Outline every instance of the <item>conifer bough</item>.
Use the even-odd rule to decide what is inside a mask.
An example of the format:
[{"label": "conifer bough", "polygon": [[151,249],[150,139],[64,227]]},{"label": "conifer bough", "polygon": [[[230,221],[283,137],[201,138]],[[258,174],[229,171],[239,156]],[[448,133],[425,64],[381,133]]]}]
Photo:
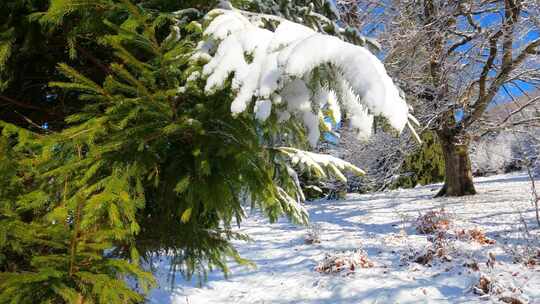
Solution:
[{"label": "conifer bough", "polygon": [[[232,73],[231,87],[237,93],[231,105],[231,112],[236,115],[246,111],[252,106],[256,118],[263,122],[274,112],[282,122],[295,116],[302,121],[308,132],[308,139],[312,147],[316,145],[320,137],[320,129],[326,118],[338,123],[341,119],[341,107],[347,115],[351,126],[356,131],[359,139],[367,139],[371,134],[374,116],[383,116],[395,130],[401,131],[405,126],[411,126],[410,121],[417,123],[409,113],[409,108],[400,92],[386,72],[382,63],[365,48],[345,42],[335,37],[319,33],[305,26],[285,20],[275,16],[242,12],[231,7],[230,9],[218,9],[210,11],[205,18],[210,21],[204,31],[204,40],[199,43],[197,50],[191,59],[208,61],[202,72],[202,76],[207,78],[205,90],[209,94],[224,86]],[[267,29],[269,22],[277,25],[275,32]]]}]

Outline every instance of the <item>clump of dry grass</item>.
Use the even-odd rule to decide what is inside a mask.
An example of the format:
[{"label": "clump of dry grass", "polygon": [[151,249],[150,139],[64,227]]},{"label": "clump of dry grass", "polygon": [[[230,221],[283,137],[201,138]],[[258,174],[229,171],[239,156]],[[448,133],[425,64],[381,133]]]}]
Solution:
[{"label": "clump of dry grass", "polygon": [[423,234],[432,234],[437,232],[446,231],[449,229],[450,223],[450,218],[448,214],[447,214],[443,208],[439,211],[430,211],[424,214],[419,216],[416,221],[416,229],[418,233]]}]

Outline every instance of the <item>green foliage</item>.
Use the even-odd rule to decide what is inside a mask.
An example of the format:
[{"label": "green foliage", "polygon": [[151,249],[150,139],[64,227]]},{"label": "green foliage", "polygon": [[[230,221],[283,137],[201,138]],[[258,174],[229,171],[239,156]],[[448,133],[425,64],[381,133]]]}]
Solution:
[{"label": "green foliage", "polygon": [[[158,252],[168,252],[173,255],[174,268],[189,276],[196,272],[204,275],[208,269],[219,268],[227,272],[226,258],[231,258],[240,264],[247,264],[230,244],[230,240],[247,238],[232,231],[233,224],[239,224],[244,216],[243,201],[250,201],[252,208],[259,207],[273,221],[285,213],[295,222],[306,222],[306,215],[297,204],[300,189],[298,183],[290,173],[287,155],[276,149],[268,149],[264,144],[274,140],[277,132],[290,129],[289,141],[302,140],[304,136],[296,124],[280,125],[274,117],[272,123],[262,126],[248,114],[233,119],[230,113],[231,91],[226,89],[209,96],[203,93],[204,81],[196,77],[200,72],[204,63],[190,61],[195,44],[201,37],[199,28],[183,18],[164,15],[154,18],[137,7],[126,2],[131,21],[120,26],[107,22],[118,34],[103,37],[103,42],[114,49],[118,61],[110,65],[111,73],[101,85],[64,64],[59,66],[60,71],[71,81],[50,83],[55,87],[80,92],[80,99],[87,103],[83,110],[67,119],[70,126],[60,134],[47,137],[50,143],[42,163],[49,178],[55,177],[46,187],[46,193],[61,192],[70,208],[83,214],[81,229],[91,229],[94,222],[99,224],[100,233],[106,231],[115,243],[134,240],[135,247],[147,257]],[[116,245],[115,253],[123,256],[132,251]],[[59,220],[65,213],[58,211]]]},{"label": "green foliage", "polygon": [[[59,78],[56,67],[59,62],[65,62],[82,72],[94,81],[101,82],[110,72],[107,67],[113,58],[111,48],[99,43],[104,35],[113,33],[112,29],[103,23],[105,19],[117,25],[133,23],[122,2],[118,0],[1,0],[0,8],[0,119],[23,127],[38,130],[40,125],[46,122],[51,130],[59,130],[65,127],[64,118],[80,110],[82,106],[76,95],[50,89],[46,84]],[[215,1],[205,1],[139,0],[134,2],[139,6],[165,13],[196,7],[194,13],[200,17],[215,4]],[[30,119],[37,124],[29,123]]]},{"label": "green foliage", "polygon": [[[118,7],[98,7],[92,8],[82,5],[72,8],[60,6],[60,1],[38,0],[0,0],[0,95],[1,103],[0,119],[17,125],[37,131],[42,123],[47,123],[54,131],[64,127],[64,118],[79,109],[81,105],[74,95],[59,94],[47,86],[48,82],[59,77],[56,68],[57,62],[67,62],[92,75],[92,79],[102,79],[107,71],[103,69],[110,56],[106,49],[98,47],[98,37],[110,30],[101,21],[106,17],[120,23],[126,11]],[[65,9],[66,13],[60,14],[60,8]]]},{"label": "green foliage", "polygon": [[0,92],[4,91],[7,87],[13,76],[10,69],[12,68],[10,58],[17,55],[19,51],[28,49],[33,42],[37,42],[37,38],[39,38],[39,29],[26,18],[28,14],[45,8],[47,0],[21,0],[17,1],[13,0],[7,0],[0,3]]},{"label": "green foliage", "polygon": [[0,74],[4,74],[0,82],[0,92],[7,87],[8,81],[7,77],[5,76],[6,70],[6,65],[8,60],[11,55],[14,41],[13,28],[10,28],[1,32],[0,33]]},{"label": "green foliage", "polygon": [[[194,19],[202,16],[191,9],[174,13],[157,13],[153,9],[178,8],[170,1],[138,1],[136,5],[128,1],[53,0],[45,13],[36,13],[40,8],[24,6],[25,22],[54,32],[65,26],[66,40],[71,56],[53,57],[73,60],[79,39],[85,39],[114,52],[104,74],[63,63],[57,66],[65,81],[50,82],[50,86],[77,98],[81,106],[66,118],[64,129],[37,134],[0,121],[0,299],[1,303],[138,303],[154,280],[139,264],[141,258],[150,259],[158,254],[168,253],[172,259],[172,271],[179,271],[188,276],[198,273],[203,279],[208,270],[217,268],[227,273],[229,258],[244,266],[252,264],[242,258],[231,244],[231,240],[248,240],[247,236],[235,233],[232,228],[242,222],[246,208],[259,208],[272,221],[285,214],[293,222],[306,223],[307,214],[300,203],[305,199],[295,169],[324,176],[344,177],[332,161],[321,166],[303,151],[282,146],[303,146],[306,142],[303,127],[297,122],[280,123],[274,114],[263,125],[249,112],[232,118],[230,108],[234,93],[229,86],[209,96],[204,93],[204,80],[200,76],[204,62],[191,59],[196,43],[201,40],[201,25]],[[11,46],[17,45],[21,36],[14,35],[15,43],[8,44],[11,33],[8,27],[0,35],[0,60],[16,63]],[[298,165],[298,154],[308,160]],[[128,285],[126,278],[137,284],[137,288]]]},{"label": "green foliage", "polygon": [[421,136],[423,143],[415,152],[407,156],[401,168],[401,173],[399,179],[395,182],[394,187],[411,188],[419,184],[423,185],[440,182],[444,181],[445,170],[443,153],[440,144],[436,135],[434,132],[426,131]]},{"label": "green foliage", "polygon": [[[127,175],[115,180],[116,184],[125,179],[131,182],[111,187],[117,192],[110,196],[106,194],[88,202],[90,209],[111,213],[103,206],[102,199],[134,200],[134,206],[145,208],[129,214],[131,231],[125,233],[131,236],[137,234],[136,246],[148,255],[155,251],[170,250],[175,252],[178,267],[189,275],[206,262],[210,267],[216,266],[226,270],[224,254],[231,256],[239,262],[244,262],[227,241],[231,238],[243,238],[229,231],[232,217],[239,218],[243,215],[236,190],[242,188],[245,181],[238,179],[239,170],[251,170],[250,163],[262,163],[249,148],[223,149],[223,136],[239,137],[226,132],[236,132],[244,127],[242,122],[237,125],[228,125],[220,119],[228,107],[219,96],[208,98],[201,95],[196,83],[188,84],[185,79],[198,67],[189,65],[188,61],[193,44],[190,33],[173,30],[161,41],[159,35],[167,21],[160,18],[151,18],[134,5],[126,3],[132,20],[120,27],[108,22],[119,34],[104,37],[104,42],[113,48],[119,61],[109,66],[112,72],[101,86],[66,65],[60,65],[60,70],[71,82],[50,84],[64,89],[81,91],[80,98],[88,103],[80,113],[69,118],[71,127],[63,132],[63,138],[78,142],[84,149],[84,155],[87,161],[84,168],[76,167],[80,171],[95,174],[106,171],[108,176],[116,169]],[[120,206],[113,203],[115,212],[108,215],[112,223],[122,222],[115,219]],[[179,87],[187,87],[185,94],[179,96]],[[225,220],[225,227],[219,227],[221,219]],[[119,249],[119,254],[124,255],[128,251]],[[102,188],[98,182],[92,188]],[[256,183],[267,177],[263,175]]]},{"label": "green foliage", "polygon": [[[1,123],[0,128],[1,132],[0,143],[0,229],[0,303],[79,303],[84,299],[86,303],[131,303],[142,300],[141,295],[129,287],[122,277],[126,275],[138,279],[142,290],[152,281],[151,275],[142,271],[137,265],[138,260],[129,261],[105,256],[105,251],[129,240],[131,222],[125,218],[135,216],[127,203],[114,209],[106,204],[118,204],[119,199],[113,195],[127,182],[119,176],[94,176],[89,172],[76,170],[85,159],[72,152],[73,145],[60,146],[49,139],[36,136],[12,125]],[[91,203],[105,196],[109,197],[98,202],[109,208],[107,215],[100,214],[104,207],[92,208]],[[86,177],[102,187],[91,189],[83,186]]]}]

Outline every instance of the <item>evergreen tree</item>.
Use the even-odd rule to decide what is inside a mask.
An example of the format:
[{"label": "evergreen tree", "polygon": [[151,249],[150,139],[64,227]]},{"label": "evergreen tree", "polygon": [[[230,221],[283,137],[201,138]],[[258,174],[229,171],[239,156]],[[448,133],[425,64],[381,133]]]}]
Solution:
[{"label": "evergreen tree", "polygon": [[[48,82],[58,79],[59,75],[56,69],[57,63],[64,62],[82,72],[94,81],[101,82],[110,72],[108,65],[114,58],[110,55],[114,52],[107,46],[99,43],[103,36],[112,33],[111,29],[102,22],[105,18],[116,25],[122,24],[128,15],[120,0],[5,0],[0,2],[0,119],[39,132],[41,126],[46,123],[48,129],[59,130],[65,127],[64,118],[80,110],[82,106],[76,95],[55,90],[47,86]],[[138,0],[133,2],[155,13],[173,13],[179,10],[188,9],[199,17],[203,16],[205,12],[214,7],[220,1],[204,1]]]},{"label": "evergreen tree", "polygon": [[[102,51],[97,46],[96,40],[108,30],[101,21],[105,17],[115,20],[121,17],[121,9],[106,5],[105,1],[90,1],[9,0],[0,2],[0,100],[3,109],[0,113],[0,119],[35,130],[45,123],[52,129],[61,129],[64,125],[63,118],[81,107],[74,96],[59,94],[47,86],[48,82],[59,76],[56,70],[57,63],[69,61],[73,65],[83,69],[95,79],[102,79],[107,72],[106,67],[108,56],[106,50]],[[73,1],[73,6],[65,5]],[[28,123],[31,119],[35,124]]]},{"label": "evergreen tree", "polygon": [[410,154],[406,156],[401,167],[400,176],[393,186],[395,187],[412,188],[419,184],[422,185],[430,184],[444,181],[445,166],[441,146],[436,136],[433,132],[427,131],[421,134],[422,144],[418,147]]},{"label": "evergreen tree", "polygon": [[[2,148],[6,156],[1,159],[1,169],[10,173],[2,176],[2,209],[0,303],[32,303],[36,300],[53,303],[132,303],[142,300],[140,293],[151,283],[151,276],[138,266],[140,255],[151,257],[153,253],[169,252],[173,258],[173,269],[189,275],[217,267],[227,272],[226,258],[230,257],[242,264],[249,263],[240,257],[229,240],[247,238],[232,231],[232,224],[239,224],[244,216],[243,200],[262,209],[273,222],[284,213],[293,221],[305,223],[308,215],[299,203],[303,195],[289,161],[290,157],[302,156],[302,167],[319,175],[342,175],[332,160],[318,164],[308,152],[264,146],[275,138],[277,132],[287,130],[290,135],[284,143],[305,142],[305,136],[298,122],[292,120],[284,124],[275,119],[264,127],[249,115],[231,118],[230,107],[233,95],[229,86],[210,95],[204,92],[204,81],[193,76],[202,70],[203,63],[191,59],[197,41],[201,40],[201,25],[181,15],[151,14],[126,1],[122,5],[129,15],[121,25],[106,21],[114,35],[104,35],[100,42],[115,51],[116,61],[108,67],[111,72],[101,85],[63,63],[58,69],[70,82],[52,82],[51,86],[76,93],[85,106],[79,112],[68,117],[66,128],[60,132],[34,134],[9,124],[2,124]],[[128,287],[126,276],[138,280],[139,290]]]},{"label": "evergreen tree", "polygon": [[[132,250],[132,261],[114,258],[105,252],[128,239],[130,222],[123,219],[131,215],[127,208],[111,208],[106,215],[100,214],[100,208],[94,210],[88,207],[91,201],[109,195],[110,204],[120,199],[112,197],[112,191],[122,191],[118,187],[126,183],[119,174],[99,180],[100,186],[93,189],[80,189],[85,178],[92,178],[92,172],[78,171],[76,161],[83,161],[83,148],[76,143],[67,145],[42,139],[4,122],[1,126],[2,135],[0,145],[3,153],[0,159],[2,189],[0,199],[0,303],[131,303],[142,300],[141,295],[132,289],[122,277],[129,276],[138,279],[142,290],[152,281],[151,275],[142,271],[137,265],[136,251]],[[56,161],[74,159],[63,166],[51,167]],[[78,149],[76,154],[72,149]]]},{"label": "evergreen tree", "polygon": [[[213,38],[202,31],[218,18],[212,13],[201,21],[202,14],[198,10],[188,9],[170,13],[155,11],[170,2],[147,1],[133,4],[126,0],[104,2],[83,1],[81,6],[101,10],[105,25],[94,43],[114,51],[104,74],[100,75],[62,63],[57,66],[65,81],[50,82],[51,87],[77,98],[82,107],[68,116],[62,130],[42,130],[34,133],[7,123],[1,123],[0,158],[0,216],[0,303],[91,303],[137,303],[154,280],[139,264],[141,259],[165,253],[172,257],[172,269],[190,276],[196,273],[204,276],[209,269],[228,271],[226,260],[230,258],[241,264],[250,264],[238,255],[230,240],[248,238],[233,231],[233,225],[240,225],[247,208],[258,208],[272,221],[285,214],[292,222],[305,223],[307,218],[299,175],[345,179],[344,170],[359,174],[361,170],[339,159],[302,150],[320,139],[319,127],[325,129],[323,112],[337,114],[337,102],[315,76],[323,75],[327,85],[336,87],[357,124],[364,118],[368,123],[357,127],[370,126],[372,117],[357,96],[367,79],[351,83],[342,71],[328,64],[316,70],[301,93],[307,98],[302,107],[292,108],[287,120],[261,105],[241,112],[230,113],[239,93],[229,70],[221,85],[208,90],[207,58],[201,57],[201,47]],[[407,109],[384,70],[374,69],[372,73],[384,81],[381,87],[389,91],[384,108],[373,103],[368,106],[389,118],[393,115],[393,127],[401,128],[407,121]],[[82,19],[89,18],[88,12],[76,10],[78,1],[53,0],[46,14],[34,15],[42,23],[64,24],[69,16]],[[330,37],[321,35],[316,37],[346,47],[354,60],[365,60],[364,68],[381,64],[365,50],[358,56],[355,47]],[[307,85],[316,89],[318,99],[314,114]],[[289,97],[284,93],[281,110],[294,98],[294,87],[289,87]],[[306,77],[298,77],[292,84],[301,84]],[[386,108],[395,103],[404,111]],[[247,61],[255,55],[242,52]],[[245,102],[256,101],[250,94]],[[102,12],[103,7],[114,10]]]}]

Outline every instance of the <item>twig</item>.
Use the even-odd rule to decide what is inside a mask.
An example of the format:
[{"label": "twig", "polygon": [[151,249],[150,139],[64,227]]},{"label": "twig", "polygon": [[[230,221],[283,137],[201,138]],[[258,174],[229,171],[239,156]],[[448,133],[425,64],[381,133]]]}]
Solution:
[{"label": "twig", "polygon": [[534,177],[531,171],[530,166],[530,161],[527,165],[527,170],[530,181],[531,179],[531,184],[533,196],[533,202],[535,209],[536,220],[539,227],[540,227],[540,220],[539,203],[538,203],[540,199],[536,190]]}]

